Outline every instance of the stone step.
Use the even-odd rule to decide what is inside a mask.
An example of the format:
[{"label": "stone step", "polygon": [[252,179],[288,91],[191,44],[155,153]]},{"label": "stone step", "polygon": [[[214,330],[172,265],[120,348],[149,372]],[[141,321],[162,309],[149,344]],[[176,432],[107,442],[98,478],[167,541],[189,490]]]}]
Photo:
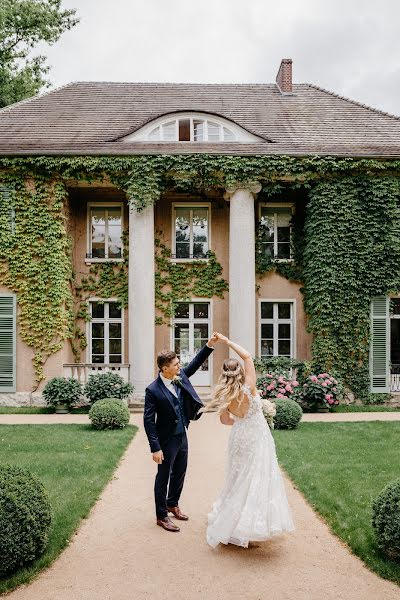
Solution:
[{"label": "stone step", "polygon": [[139,413],[139,414],[144,412],[144,406],[142,403],[140,406],[136,406],[128,405],[129,411],[131,413]]}]

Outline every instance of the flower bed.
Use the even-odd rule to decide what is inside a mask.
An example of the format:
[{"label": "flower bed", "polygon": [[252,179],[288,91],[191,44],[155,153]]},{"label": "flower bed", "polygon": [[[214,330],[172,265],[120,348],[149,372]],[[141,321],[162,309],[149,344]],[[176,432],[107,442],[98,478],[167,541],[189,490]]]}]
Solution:
[{"label": "flower bed", "polygon": [[308,376],[303,386],[303,391],[301,401],[301,403],[305,409],[311,410],[315,410],[333,407],[335,405],[339,404],[339,399],[341,395],[341,386],[337,379],[328,373],[322,373],[318,375],[313,374]]}]

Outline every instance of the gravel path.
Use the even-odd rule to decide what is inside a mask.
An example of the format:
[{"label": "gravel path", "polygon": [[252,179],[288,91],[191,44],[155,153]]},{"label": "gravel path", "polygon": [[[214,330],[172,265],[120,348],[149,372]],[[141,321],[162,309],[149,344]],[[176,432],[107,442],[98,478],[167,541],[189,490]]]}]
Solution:
[{"label": "gravel path", "polygon": [[[218,424],[215,414],[204,416],[190,427],[190,458],[188,474],[181,503],[182,509],[190,515],[190,521],[182,524],[180,533],[169,533],[156,526],[153,514],[153,486],[155,467],[151,460],[146,439],[142,427],[129,447],[113,479],[69,546],[55,563],[28,586],[22,586],[8,596],[10,600],[123,600],[397,600],[400,594],[397,586],[380,578],[366,569],[327,528],[288,480],[286,485],[296,524],[296,532],[244,549],[231,546],[210,550],[205,541],[206,515],[219,490],[223,477],[226,447],[229,429]],[[71,422],[72,417],[48,415],[28,415],[18,417],[17,422]],[[0,415],[0,422],[15,422],[15,415]],[[141,414],[132,415],[132,421],[141,426]],[[86,422],[86,415],[78,415],[73,422]]]}]

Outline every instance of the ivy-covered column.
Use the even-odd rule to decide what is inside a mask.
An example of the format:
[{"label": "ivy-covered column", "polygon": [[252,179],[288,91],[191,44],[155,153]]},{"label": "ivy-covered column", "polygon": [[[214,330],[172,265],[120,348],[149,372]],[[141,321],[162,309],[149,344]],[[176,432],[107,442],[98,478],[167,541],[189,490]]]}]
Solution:
[{"label": "ivy-covered column", "polygon": [[134,205],[130,208],[129,231],[128,308],[129,320],[129,346],[130,380],[134,387],[134,398],[143,401],[145,388],[154,378],[155,334],[155,299],[154,278],[155,274],[154,259],[154,208],[152,204],[139,212]]},{"label": "ivy-covered column", "polygon": [[255,228],[254,195],[261,190],[261,185],[257,183],[227,187],[227,196],[230,201],[229,259],[229,337],[245,348],[254,356],[256,350],[255,335],[256,325],[255,302]]}]

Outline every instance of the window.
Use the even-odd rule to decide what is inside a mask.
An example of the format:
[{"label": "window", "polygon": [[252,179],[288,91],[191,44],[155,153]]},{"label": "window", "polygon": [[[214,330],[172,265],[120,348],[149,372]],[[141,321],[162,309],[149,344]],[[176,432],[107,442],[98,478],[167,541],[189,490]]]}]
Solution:
[{"label": "window", "polygon": [[[390,362],[391,384],[390,388],[392,392],[398,392],[400,387],[400,298],[390,298],[389,303],[390,330]],[[377,334],[376,329],[372,328],[373,333]]]},{"label": "window", "polygon": [[260,235],[265,254],[277,259],[289,260],[292,258],[291,249],[291,225],[293,209],[293,205],[271,204],[260,206]]},{"label": "window", "polygon": [[16,297],[13,295],[0,294],[0,392],[16,392]]},{"label": "window", "polygon": [[4,227],[8,233],[15,233],[15,209],[13,205],[12,190],[9,186],[0,186],[0,234]]},{"label": "window", "polygon": [[177,121],[173,121],[160,125],[149,132],[148,137],[149,141],[175,141],[177,138]]},{"label": "window", "polygon": [[122,141],[130,142],[135,141],[166,142],[205,142],[209,143],[218,142],[260,142],[261,138],[247,131],[235,123],[229,120],[219,116],[202,113],[183,112],[163,116],[154,120],[141,128],[137,131],[122,138]]},{"label": "window", "polygon": [[215,121],[206,119],[180,118],[159,125],[150,130],[148,134],[148,140],[153,141],[184,141],[207,142],[218,142],[235,141],[237,136],[227,127]]},{"label": "window", "polygon": [[89,228],[88,240],[89,242],[89,249],[87,255],[87,259],[108,260],[117,260],[122,258],[122,204],[115,205],[97,204],[89,204],[88,210]]},{"label": "window", "polygon": [[210,206],[209,204],[186,206],[178,204],[173,204],[173,258],[178,259],[206,259],[209,248],[209,216]]},{"label": "window", "polygon": [[90,301],[90,308],[91,319],[90,324],[90,362],[94,363],[109,364],[122,363],[123,349],[122,309],[116,301],[109,301],[105,302],[97,301]]},{"label": "window", "polygon": [[[210,304],[206,302],[181,302],[176,307],[173,321],[174,341],[174,350],[178,356],[183,366],[187,365],[190,361],[207,342],[209,338],[210,328]],[[209,371],[208,358],[202,365],[199,370],[205,372]]]},{"label": "window", "polygon": [[260,357],[282,356],[290,358],[294,356],[294,301],[261,301],[261,331],[260,335],[261,345]]}]

